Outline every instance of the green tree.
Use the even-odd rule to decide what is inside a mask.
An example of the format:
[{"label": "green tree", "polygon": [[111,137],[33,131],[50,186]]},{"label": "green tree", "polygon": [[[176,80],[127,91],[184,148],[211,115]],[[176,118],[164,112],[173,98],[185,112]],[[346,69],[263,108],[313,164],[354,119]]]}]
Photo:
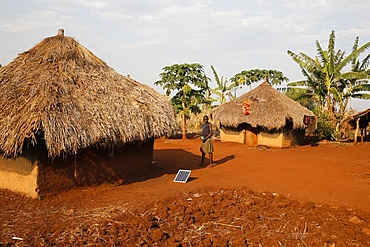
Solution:
[{"label": "green tree", "polygon": [[[335,88],[333,88],[333,97],[336,101],[338,103],[338,107],[339,115],[342,116],[344,115],[350,98],[366,99],[370,101],[370,94],[368,93],[370,90],[370,84],[368,84],[368,80],[360,80],[356,78],[346,78],[340,80],[337,84]],[[354,56],[351,62],[351,71],[360,73],[370,75],[370,70],[368,67],[370,60],[370,53],[361,61],[359,59],[359,54],[356,55],[358,56]],[[352,50],[353,54],[359,47],[359,37],[356,37]]]},{"label": "green tree", "polygon": [[280,84],[285,81],[287,82],[289,80],[288,78],[284,76],[282,72],[277,70],[266,70],[255,69],[251,70],[244,70],[236,74],[230,79],[233,83],[234,88],[245,86],[243,85],[250,85],[253,83],[258,82],[262,80],[266,80],[268,82],[273,85]]},{"label": "green tree", "polygon": [[287,96],[301,104],[303,106],[307,108],[312,111],[316,109],[317,109],[317,105],[315,101],[314,101],[312,97],[307,97],[307,95],[311,95],[310,91],[306,89],[298,88],[291,88],[288,90],[285,89],[287,88],[282,88],[284,89],[279,89],[279,91],[283,91]]},{"label": "green tree", "polygon": [[212,93],[216,95],[217,97],[218,98],[213,101],[218,101],[220,106],[221,105],[227,102],[227,97],[232,98],[236,98],[232,95],[231,90],[235,87],[233,82],[231,85],[226,85],[228,84],[228,80],[221,77],[221,80],[219,77],[214,67],[211,64],[211,68],[213,72],[217,86],[218,87],[216,87],[212,89]]},{"label": "green tree", "polygon": [[352,96],[348,95],[354,95],[360,91],[356,90],[362,90],[361,87],[357,87],[357,89],[353,90],[353,84],[356,80],[369,78],[365,71],[357,70],[353,70],[346,72],[342,72],[343,69],[352,62],[357,61],[358,57],[370,46],[370,42],[358,48],[358,41],[353,50],[348,56],[345,56],[345,52],[340,50],[336,51],[335,48],[335,33],[333,30],[330,35],[327,50],[323,49],[320,43],[316,41],[317,52],[318,52],[316,57],[312,58],[303,53],[296,54],[288,50],[287,52],[300,67],[304,76],[306,77],[306,80],[290,83],[286,86],[291,87],[302,86],[306,87],[301,92],[308,97],[312,97],[318,104],[320,110],[325,111],[333,119],[339,119],[341,114],[336,108],[343,108],[349,102],[344,99]]},{"label": "green tree", "polygon": [[166,95],[169,96],[173,93],[176,94],[170,99],[177,113],[181,115],[182,119],[182,138],[186,140],[186,119],[193,113],[197,114],[201,112],[201,106],[206,106],[206,109],[210,104],[209,100],[210,90],[208,85],[209,79],[205,74],[203,66],[197,63],[186,64],[175,64],[171,66],[167,66],[162,69],[164,71],[159,75],[161,79],[153,83],[162,87],[166,91]]}]

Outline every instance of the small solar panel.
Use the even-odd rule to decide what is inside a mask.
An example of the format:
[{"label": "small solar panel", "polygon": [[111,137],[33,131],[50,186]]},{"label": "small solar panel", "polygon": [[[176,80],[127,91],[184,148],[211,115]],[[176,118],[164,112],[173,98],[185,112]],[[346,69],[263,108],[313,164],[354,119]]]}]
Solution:
[{"label": "small solar panel", "polygon": [[174,180],[174,182],[186,183],[190,175],[191,171],[192,170],[184,170],[180,169],[177,174]]}]

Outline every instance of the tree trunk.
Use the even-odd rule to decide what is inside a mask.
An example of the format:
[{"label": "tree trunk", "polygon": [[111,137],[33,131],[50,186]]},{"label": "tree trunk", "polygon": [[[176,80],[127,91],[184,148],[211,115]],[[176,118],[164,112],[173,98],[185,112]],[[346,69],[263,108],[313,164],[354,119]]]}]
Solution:
[{"label": "tree trunk", "polygon": [[329,89],[327,93],[326,100],[327,112],[331,119],[333,119],[333,114],[330,95]]},{"label": "tree trunk", "polygon": [[359,117],[356,121],[356,127],[354,139],[354,144],[357,144],[357,139],[359,128],[359,123],[360,119]]},{"label": "tree trunk", "polygon": [[183,140],[186,139],[186,118],[184,112],[182,115],[182,138]]},{"label": "tree trunk", "polygon": [[186,110],[185,103],[185,97],[183,94],[182,99],[182,109],[183,107],[182,112],[182,139],[185,140],[186,138],[186,118],[185,114]]}]

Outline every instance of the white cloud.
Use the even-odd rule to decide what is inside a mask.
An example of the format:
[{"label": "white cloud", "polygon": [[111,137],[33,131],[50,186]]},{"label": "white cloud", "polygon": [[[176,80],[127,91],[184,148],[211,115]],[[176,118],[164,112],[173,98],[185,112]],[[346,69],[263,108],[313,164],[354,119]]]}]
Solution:
[{"label": "white cloud", "polygon": [[82,44],[103,59],[120,73],[130,73],[132,77],[151,86],[157,79],[162,67],[175,63],[196,62],[203,64],[208,75],[212,78],[211,65],[215,66],[220,75],[229,78],[244,69],[259,68],[279,69],[294,81],[302,78],[299,68],[286,53],[287,49],[297,53],[303,52],[311,56],[316,55],[316,39],[326,48],[331,29],[336,31],[336,48],[350,50],[356,36],[360,36],[360,45],[370,40],[370,21],[367,13],[370,8],[370,2],[356,0],[349,2],[345,0],[317,0],[313,1],[297,0],[237,0],[233,1],[213,0],[200,1],[168,0],[37,0],[19,3],[12,1],[3,2],[0,11],[0,31],[2,35],[0,42],[0,63],[4,65],[12,60],[18,53],[30,48],[45,37],[56,35],[58,28],[64,28],[66,35],[74,37]]}]

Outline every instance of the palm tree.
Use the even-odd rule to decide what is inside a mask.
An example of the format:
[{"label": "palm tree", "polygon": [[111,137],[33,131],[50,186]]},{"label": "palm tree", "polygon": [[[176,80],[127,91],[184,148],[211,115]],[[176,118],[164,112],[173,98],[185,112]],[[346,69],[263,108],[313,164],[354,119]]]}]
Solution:
[{"label": "palm tree", "polygon": [[177,113],[181,115],[182,119],[182,138],[186,140],[186,120],[190,115],[191,112],[196,114],[201,112],[200,105],[210,105],[205,95],[209,94],[210,89],[209,88],[208,83],[210,79],[205,75],[203,66],[197,63],[190,64],[184,63],[186,64],[175,64],[171,66],[167,66],[163,68],[163,72],[159,75],[160,79],[153,84],[161,86],[166,91],[166,95],[170,96],[173,91],[176,94],[170,99]]},{"label": "palm tree", "polygon": [[[341,80],[338,86],[338,90],[336,87],[333,91],[334,98],[338,101],[339,106],[340,114],[344,114],[348,104],[350,98],[366,99],[370,100],[370,94],[365,92],[370,92],[370,84],[368,84],[368,80],[360,80],[356,78],[351,79],[345,79]],[[358,55],[354,56],[351,62],[351,71],[354,72],[364,73],[370,76],[370,70],[368,67],[370,60],[370,54],[369,54],[360,62]],[[358,49],[359,43],[359,37],[356,37],[352,50],[353,53]]]},{"label": "palm tree", "polygon": [[217,87],[212,89],[212,93],[216,95],[217,96],[217,100],[219,103],[219,105],[223,105],[222,104],[227,102],[227,97],[231,98],[235,98],[234,97],[230,92],[235,86],[232,84],[228,86],[228,80],[221,77],[221,80],[219,77],[214,67],[211,64],[211,68],[213,72],[215,78],[216,84],[217,82]]},{"label": "palm tree", "polygon": [[[357,58],[370,46],[370,42],[358,48],[358,39],[355,45],[353,51],[346,57],[344,52],[340,50],[335,51],[335,32],[332,31],[329,38],[328,48],[325,51],[317,40],[316,45],[318,54],[314,59],[303,53],[296,54],[288,50],[287,52],[300,67],[306,79],[298,82],[288,83],[287,87],[306,86],[306,96],[313,97],[315,101],[319,104],[321,110],[324,110],[334,119],[339,117],[335,109],[339,105],[346,106],[347,102],[345,99],[351,97],[348,93],[355,95],[354,91],[361,90],[361,86],[354,90],[349,85],[353,85],[353,82],[360,79],[367,79],[370,77],[364,71],[358,70],[354,70],[346,72],[341,72],[349,63],[356,64]],[[366,58],[363,65],[367,66],[369,58]]]}]

